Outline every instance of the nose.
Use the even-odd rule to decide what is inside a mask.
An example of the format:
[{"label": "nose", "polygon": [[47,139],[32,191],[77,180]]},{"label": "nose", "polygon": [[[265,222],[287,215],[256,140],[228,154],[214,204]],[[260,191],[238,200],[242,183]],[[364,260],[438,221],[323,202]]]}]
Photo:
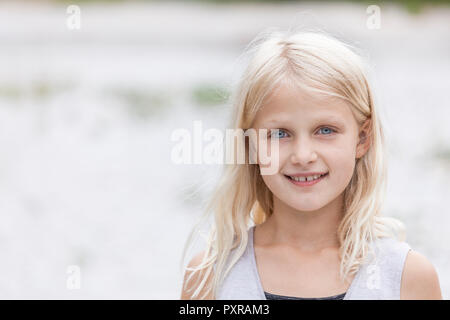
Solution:
[{"label": "nose", "polygon": [[298,164],[304,166],[317,160],[317,156],[318,157],[313,144],[309,139],[305,138],[301,139],[299,138],[294,144],[294,145],[290,159],[293,164]]}]

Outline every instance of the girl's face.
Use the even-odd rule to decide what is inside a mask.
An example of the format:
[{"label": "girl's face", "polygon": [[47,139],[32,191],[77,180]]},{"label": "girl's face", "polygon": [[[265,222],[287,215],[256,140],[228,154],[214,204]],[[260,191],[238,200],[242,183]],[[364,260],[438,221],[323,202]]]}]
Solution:
[{"label": "girl's face", "polygon": [[[258,112],[253,124],[254,129],[268,129],[268,146],[271,139],[278,139],[279,145],[279,157],[277,174],[269,175],[262,175],[263,180],[274,196],[289,206],[299,211],[312,211],[317,210],[325,206],[341,195],[349,183],[354,171],[356,158],[362,157],[368,148],[368,141],[358,144],[361,132],[364,136],[366,125],[360,130],[348,104],[343,101],[332,98],[321,98],[306,94],[298,89],[282,86],[274,92],[266,103]],[[271,128],[280,130],[276,135],[270,133]],[[299,176],[308,175],[305,182],[295,180],[303,180]],[[317,174],[325,174],[317,179]]]}]

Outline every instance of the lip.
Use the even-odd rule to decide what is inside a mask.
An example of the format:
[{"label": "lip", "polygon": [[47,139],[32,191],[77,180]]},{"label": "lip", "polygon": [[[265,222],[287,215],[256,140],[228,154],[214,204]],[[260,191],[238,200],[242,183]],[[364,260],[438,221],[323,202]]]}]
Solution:
[{"label": "lip", "polygon": [[328,171],[323,171],[325,172],[308,172],[304,173],[290,174],[284,174],[287,176],[300,177],[304,177],[318,175],[322,175],[328,173]]},{"label": "lip", "polygon": [[[326,174],[315,180],[309,181],[296,181],[292,179],[291,179],[286,175],[285,174],[286,179],[292,183],[297,186],[303,186],[301,187],[311,186],[316,184],[321,181],[326,177],[328,176],[328,171]],[[302,174],[300,175],[291,175],[294,176],[306,176]],[[309,174],[309,173],[306,175],[315,175],[313,174]],[[324,174],[322,173],[314,173],[317,174]]]}]

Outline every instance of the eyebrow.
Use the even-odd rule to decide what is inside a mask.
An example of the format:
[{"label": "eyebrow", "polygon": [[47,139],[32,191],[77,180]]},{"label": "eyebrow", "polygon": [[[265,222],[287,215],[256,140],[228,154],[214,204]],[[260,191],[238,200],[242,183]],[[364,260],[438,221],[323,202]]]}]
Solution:
[{"label": "eyebrow", "polygon": [[[314,119],[314,122],[330,122],[340,126],[344,126],[344,121],[338,117],[332,116],[327,116],[325,117],[319,117],[316,119]],[[278,124],[291,123],[295,120],[291,119],[287,119],[283,118],[277,119],[278,118],[274,118],[267,121],[262,124],[263,126],[267,126],[271,124]]]}]

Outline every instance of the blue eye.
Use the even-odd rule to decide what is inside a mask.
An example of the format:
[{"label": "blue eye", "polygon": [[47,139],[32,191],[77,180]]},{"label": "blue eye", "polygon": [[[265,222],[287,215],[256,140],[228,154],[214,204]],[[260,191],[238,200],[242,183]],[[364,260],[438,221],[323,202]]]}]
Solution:
[{"label": "blue eye", "polygon": [[328,127],[323,127],[319,129],[319,131],[321,130],[325,130],[321,132],[324,133],[322,134],[328,135],[334,132],[335,132],[335,130]]},{"label": "blue eye", "polygon": [[270,133],[270,137],[272,138],[279,139],[286,137],[285,135],[287,135],[286,131],[282,129],[272,129]]}]

